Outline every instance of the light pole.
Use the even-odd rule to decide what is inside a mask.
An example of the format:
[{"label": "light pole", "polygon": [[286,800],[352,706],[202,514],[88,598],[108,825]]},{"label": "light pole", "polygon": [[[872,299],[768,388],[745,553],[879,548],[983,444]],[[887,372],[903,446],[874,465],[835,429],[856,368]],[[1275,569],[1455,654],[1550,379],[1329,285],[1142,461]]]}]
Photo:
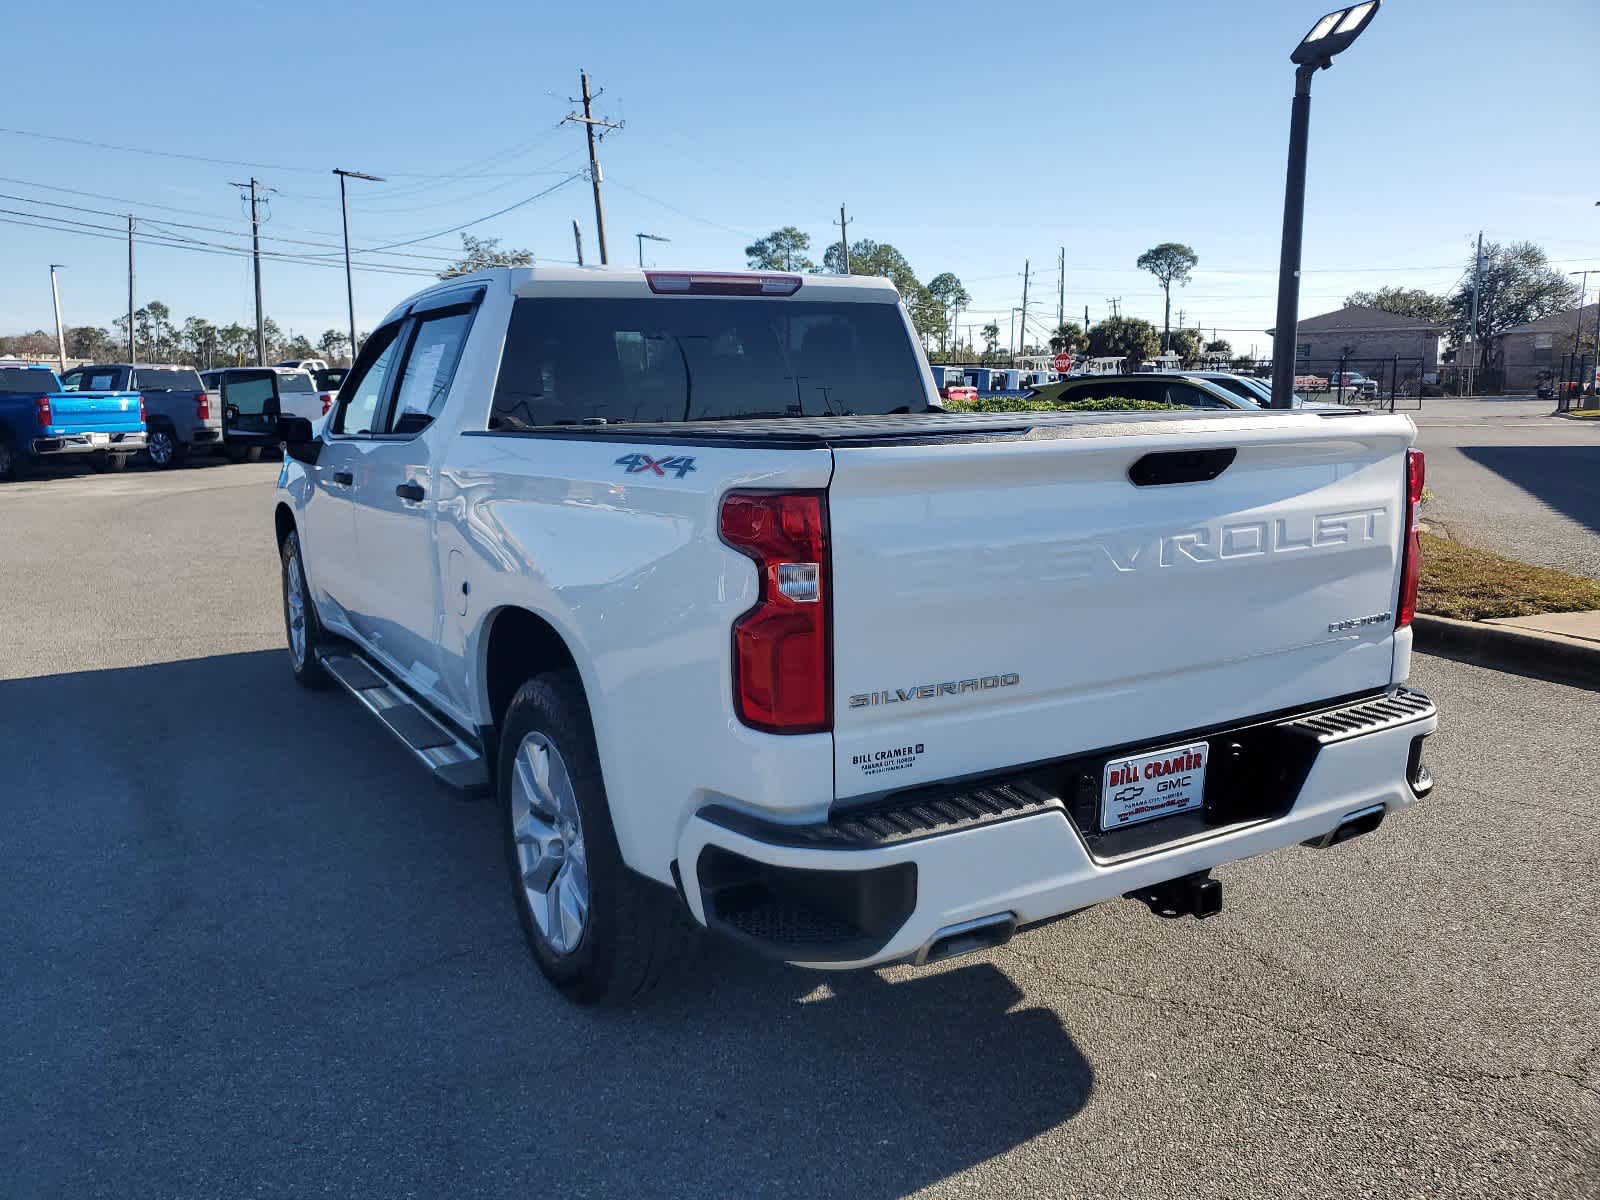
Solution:
[{"label": "light pole", "polygon": [[671,239],[653,234],[640,232],[635,235],[637,240],[638,248],[638,262],[641,269],[644,267],[642,251],[643,241],[647,240],[660,243],[668,243]]},{"label": "light pole", "polygon": [[1327,14],[1319,19],[1290,56],[1296,67],[1289,142],[1276,323],[1274,337],[1272,391],[1272,408],[1292,408],[1297,329],[1298,297],[1304,210],[1311,79],[1317,70],[1329,68],[1334,57],[1348,47],[1364,30],[1379,9],[1379,0],[1367,0]]},{"label": "light pole", "polygon": [[353,367],[358,347],[353,302],[353,284],[348,223],[348,210],[346,194],[346,178],[353,178],[366,181],[385,182],[385,178],[356,171],[334,168],[333,173],[339,176],[344,249],[347,283],[347,298],[349,318],[350,360]]},{"label": "light pole", "polygon": [[58,365],[61,372],[66,373],[64,337],[56,272],[60,269],[64,269],[64,264],[51,263],[49,267],[54,307],[56,328],[58,344]]}]

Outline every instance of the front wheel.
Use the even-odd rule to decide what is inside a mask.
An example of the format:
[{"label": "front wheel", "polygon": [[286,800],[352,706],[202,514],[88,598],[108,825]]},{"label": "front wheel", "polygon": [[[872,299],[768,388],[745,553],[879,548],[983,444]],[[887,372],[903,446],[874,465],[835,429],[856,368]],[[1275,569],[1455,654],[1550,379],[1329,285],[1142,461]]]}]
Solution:
[{"label": "front wheel", "polygon": [[580,1004],[628,1002],[643,995],[691,950],[694,928],[675,900],[659,886],[630,871],[623,862],[612,823],[585,697],[575,671],[543,673],[524,684],[511,701],[502,728],[497,779],[506,850],[515,900],[526,941],[541,972],[567,999]]},{"label": "front wheel", "polygon": [[297,682],[308,688],[319,689],[328,686],[330,679],[318,656],[317,649],[321,639],[321,629],[309,589],[297,532],[291,531],[285,539],[281,549],[283,603],[291,670]]}]

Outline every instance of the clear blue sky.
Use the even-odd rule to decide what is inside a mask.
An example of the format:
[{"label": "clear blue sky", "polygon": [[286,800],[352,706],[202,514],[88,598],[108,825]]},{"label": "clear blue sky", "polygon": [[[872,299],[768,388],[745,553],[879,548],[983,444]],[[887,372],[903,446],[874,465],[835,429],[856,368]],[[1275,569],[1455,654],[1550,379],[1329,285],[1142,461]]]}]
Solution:
[{"label": "clear blue sky", "polygon": [[[2,127],[240,163],[167,158],[0,133],[0,193],[234,231],[168,227],[168,236],[242,247],[247,229],[232,181],[254,174],[275,189],[267,235],[337,245],[336,165],[389,176],[388,184],[353,184],[352,237],[363,247],[410,239],[477,218],[556,183],[584,164],[581,132],[560,125],[582,65],[605,90],[597,111],[627,124],[601,146],[612,262],[634,262],[637,230],[673,239],[646,247],[647,261],[670,266],[741,267],[746,242],[784,223],[809,231],[817,258],[845,201],[853,235],[895,243],[924,280],[951,269],[1005,331],[1027,257],[1037,272],[1034,296],[1054,319],[1056,247],[1067,247],[1067,312],[1098,320],[1119,295],[1125,313],[1160,320],[1160,289],[1132,266],[1141,250],[1166,239],[1191,243],[1201,262],[1173,305],[1247,349],[1271,325],[1292,70],[1286,55],[1323,7],[1272,0],[1208,3],[876,5],[823,0],[797,8],[745,3],[427,4],[406,0],[374,9],[292,0],[219,6],[179,1],[152,7],[79,0],[66,20],[34,19],[5,55]],[[1352,289],[1392,282],[1443,289],[1456,279],[1474,234],[1539,241],[1567,269],[1600,265],[1600,138],[1582,64],[1600,31],[1592,0],[1540,0],[1514,5],[1388,0],[1361,42],[1315,80],[1302,314],[1326,311]],[[120,241],[0,223],[0,333],[51,326],[48,264],[60,261],[65,321],[106,325],[125,307],[125,247]],[[175,315],[250,322],[249,259],[146,245],[139,254],[139,300],[162,299]],[[571,219],[581,219],[592,262],[594,222],[588,184],[582,180],[472,229],[551,260],[572,258]],[[283,328],[311,335],[346,324],[342,270],[269,260],[264,283],[267,311]],[[359,272],[356,309],[363,329],[426,279]],[[20,210],[115,227],[118,218],[0,198],[3,222]],[[459,244],[455,234],[404,249],[437,256]],[[336,256],[330,246],[268,242],[273,250]],[[428,269],[433,258],[382,258]]]}]

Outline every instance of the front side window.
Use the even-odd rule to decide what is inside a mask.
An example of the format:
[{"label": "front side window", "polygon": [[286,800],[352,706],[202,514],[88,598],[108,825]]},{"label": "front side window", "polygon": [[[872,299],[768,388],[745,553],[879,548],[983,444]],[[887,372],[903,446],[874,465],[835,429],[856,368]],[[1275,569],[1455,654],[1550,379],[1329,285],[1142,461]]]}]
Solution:
[{"label": "front side window", "polygon": [[398,325],[393,325],[373,333],[363,348],[361,359],[341,390],[340,401],[333,428],[335,434],[356,435],[372,433],[387,386],[397,352]]},{"label": "front side window", "polygon": [[61,390],[70,392],[80,390],[85,373],[82,369],[75,369],[60,377]]},{"label": "front side window", "polygon": [[471,310],[432,316],[418,323],[399,383],[392,427],[407,413],[436,417],[448,393],[472,319]]},{"label": "front side window", "polygon": [[899,308],[893,304],[734,298],[675,297],[646,299],[518,299],[514,307],[488,428],[507,431],[590,422],[675,422],[832,415],[874,415],[929,412],[920,365]]}]

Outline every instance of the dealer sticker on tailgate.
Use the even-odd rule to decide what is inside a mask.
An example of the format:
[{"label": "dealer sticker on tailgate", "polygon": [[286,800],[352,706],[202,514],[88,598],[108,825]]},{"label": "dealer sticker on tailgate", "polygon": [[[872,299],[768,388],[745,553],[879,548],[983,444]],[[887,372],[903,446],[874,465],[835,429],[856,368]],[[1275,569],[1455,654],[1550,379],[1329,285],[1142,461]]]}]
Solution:
[{"label": "dealer sticker on tailgate", "polygon": [[1102,787],[1101,828],[1110,830],[1197,808],[1202,806],[1205,774],[1209,751],[1208,743],[1202,742],[1109,761],[1104,768]]}]

